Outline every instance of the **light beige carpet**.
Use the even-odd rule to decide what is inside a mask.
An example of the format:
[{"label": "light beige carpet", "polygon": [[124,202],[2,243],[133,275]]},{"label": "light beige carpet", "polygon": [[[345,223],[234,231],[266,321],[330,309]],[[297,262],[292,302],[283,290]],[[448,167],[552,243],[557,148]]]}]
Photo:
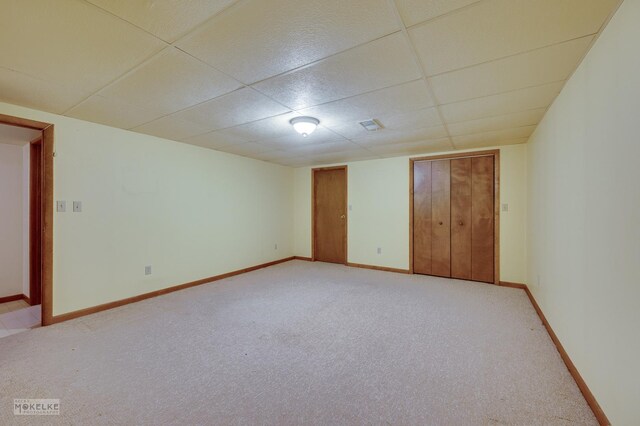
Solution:
[{"label": "light beige carpet", "polygon": [[[485,425],[555,425],[598,424],[523,291],[484,284],[359,269],[327,264],[294,261],[63,323],[6,337],[0,340],[0,424],[119,424],[123,425],[252,424],[279,425],[300,424]],[[12,409],[12,398],[60,398],[62,415],[55,417],[14,417]]]}]

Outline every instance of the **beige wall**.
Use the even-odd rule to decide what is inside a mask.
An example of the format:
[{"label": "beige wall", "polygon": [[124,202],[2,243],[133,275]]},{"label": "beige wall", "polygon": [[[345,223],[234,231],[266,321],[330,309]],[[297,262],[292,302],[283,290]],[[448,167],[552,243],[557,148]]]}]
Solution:
[{"label": "beige wall", "polygon": [[22,294],[23,276],[23,189],[22,185],[23,169],[22,146],[0,144],[0,297]]},{"label": "beige wall", "polygon": [[640,0],[626,0],[546,115],[529,142],[528,262],[529,266],[528,284],[555,332],[613,425],[640,425],[640,333],[638,329],[640,325],[640,145],[638,133],[640,117],[640,56],[637,51],[640,35]]},{"label": "beige wall", "polygon": [[[0,104],[0,113],[55,123],[56,153],[54,169],[55,200],[67,200],[67,213],[54,213],[54,315],[60,314],[271,261],[292,255],[292,169],[259,161],[6,104]],[[73,213],[71,206],[73,200],[83,201],[83,213]],[[145,278],[144,268],[152,264],[154,274]],[[17,280],[17,292],[21,291],[21,281]]]},{"label": "beige wall", "polygon": [[[348,217],[348,262],[404,269],[409,269],[409,157],[396,157],[387,159],[360,161],[348,163],[348,202],[351,208]],[[509,212],[501,212],[500,232],[501,258],[501,281],[525,282],[526,274],[525,232],[526,198],[526,147],[522,145],[501,147],[501,202],[509,204]],[[294,177],[294,247],[296,256],[311,257],[311,167],[295,168]],[[382,254],[377,254],[377,247],[382,248]]]}]

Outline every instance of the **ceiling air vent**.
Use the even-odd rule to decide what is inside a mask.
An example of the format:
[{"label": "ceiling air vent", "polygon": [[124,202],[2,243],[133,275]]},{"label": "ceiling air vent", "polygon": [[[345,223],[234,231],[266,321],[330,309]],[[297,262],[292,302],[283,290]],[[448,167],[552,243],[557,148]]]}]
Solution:
[{"label": "ceiling air vent", "polygon": [[382,129],[382,125],[375,119],[370,119],[360,122],[359,124],[363,126],[367,131],[375,131],[380,130]]}]

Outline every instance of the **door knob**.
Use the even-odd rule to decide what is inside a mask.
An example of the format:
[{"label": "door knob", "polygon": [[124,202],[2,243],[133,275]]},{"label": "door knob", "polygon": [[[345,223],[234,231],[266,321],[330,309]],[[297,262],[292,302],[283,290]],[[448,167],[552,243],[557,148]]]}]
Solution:
[{"label": "door knob", "polygon": [[345,214],[341,215],[340,219],[341,217],[341,219],[345,219],[345,215],[343,215]]},{"label": "door knob", "polygon": [[443,225],[443,222],[441,221],[440,220],[439,225]]},{"label": "door knob", "polygon": [[463,226],[463,221],[459,221],[459,225],[462,226]]}]

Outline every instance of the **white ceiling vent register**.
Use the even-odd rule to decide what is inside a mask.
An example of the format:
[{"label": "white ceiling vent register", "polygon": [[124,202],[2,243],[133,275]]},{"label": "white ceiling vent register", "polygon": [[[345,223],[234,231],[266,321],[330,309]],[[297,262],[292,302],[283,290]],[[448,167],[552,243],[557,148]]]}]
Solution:
[{"label": "white ceiling vent register", "polygon": [[383,128],[381,124],[375,119],[370,119],[360,122],[359,124],[363,126],[367,131],[377,131],[382,129]]}]

